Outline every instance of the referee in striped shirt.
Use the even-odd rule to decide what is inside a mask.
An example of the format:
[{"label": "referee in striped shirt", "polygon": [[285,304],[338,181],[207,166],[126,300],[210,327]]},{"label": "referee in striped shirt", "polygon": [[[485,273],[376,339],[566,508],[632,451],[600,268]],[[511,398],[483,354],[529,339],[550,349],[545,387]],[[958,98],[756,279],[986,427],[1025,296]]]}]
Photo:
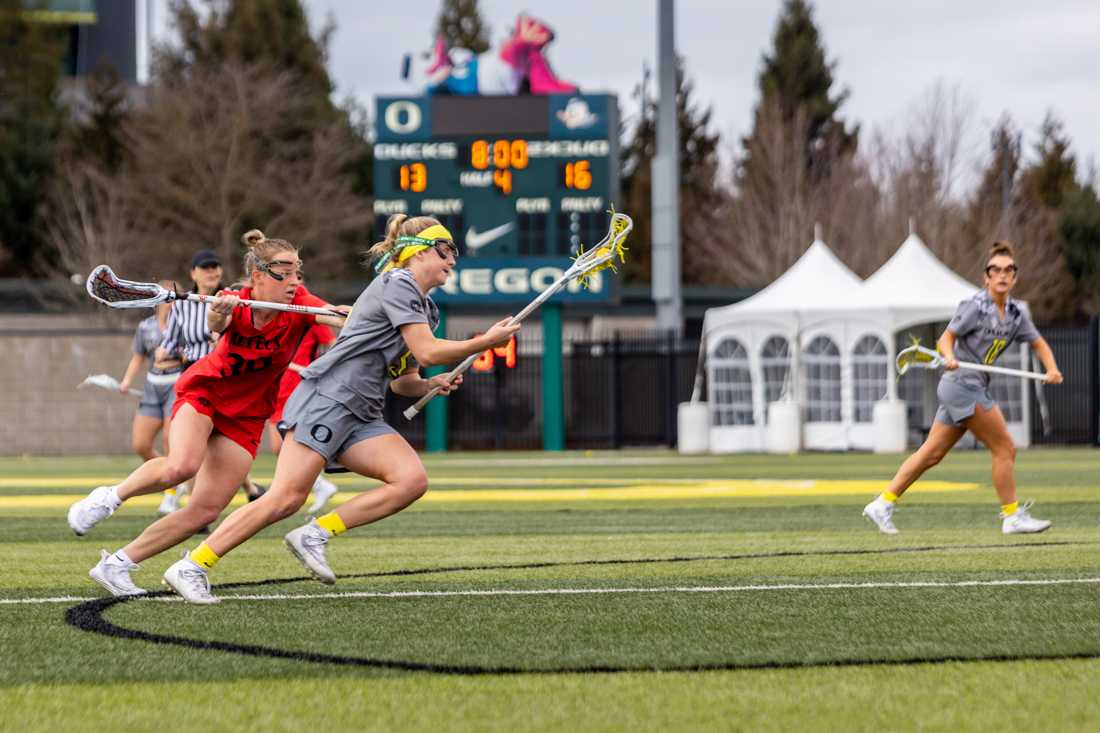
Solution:
[{"label": "referee in striped shirt", "polygon": [[[208,303],[176,300],[172,305],[161,346],[167,356],[182,358],[185,367],[205,356],[213,350],[216,338],[207,325]],[[192,258],[190,276],[194,284],[191,291],[203,295],[213,295],[222,289],[222,263],[216,254],[207,248],[195,253]]]}]

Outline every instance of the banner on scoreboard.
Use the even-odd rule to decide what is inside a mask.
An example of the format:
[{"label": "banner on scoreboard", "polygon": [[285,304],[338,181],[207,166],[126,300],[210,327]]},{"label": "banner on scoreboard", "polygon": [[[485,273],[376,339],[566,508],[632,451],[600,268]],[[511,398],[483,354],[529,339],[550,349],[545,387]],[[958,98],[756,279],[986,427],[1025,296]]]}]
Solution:
[{"label": "banner on scoreboard", "polygon": [[[450,304],[527,303],[561,277],[571,263],[561,258],[526,257],[521,259],[504,259],[472,258],[459,261],[446,284],[432,291],[431,296],[438,304]],[[605,302],[617,296],[617,275],[606,270],[591,275],[587,289],[574,280],[553,297],[560,302],[589,303]]]}]

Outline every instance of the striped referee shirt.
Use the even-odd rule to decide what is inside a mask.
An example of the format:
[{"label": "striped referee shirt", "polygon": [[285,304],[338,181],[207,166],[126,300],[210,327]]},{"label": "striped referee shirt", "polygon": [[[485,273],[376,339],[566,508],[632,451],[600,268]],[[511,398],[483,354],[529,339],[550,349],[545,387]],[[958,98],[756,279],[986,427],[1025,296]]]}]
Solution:
[{"label": "striped referee shirt", "polygon": [[211,352],[214,348],[213,335],[207,325],[208,303],[183,300],[173,301],[161,347],[171,353],[178,353],[188,363],[196,361]]}]

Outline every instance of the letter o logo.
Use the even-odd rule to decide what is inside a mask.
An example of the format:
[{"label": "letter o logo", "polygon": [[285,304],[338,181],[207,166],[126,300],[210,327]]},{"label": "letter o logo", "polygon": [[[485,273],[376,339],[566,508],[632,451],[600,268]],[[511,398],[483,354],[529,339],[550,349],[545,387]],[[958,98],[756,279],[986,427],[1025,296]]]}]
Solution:
[{"label": "letter o logo", "polygon": [[422,115],[420,107],[411,101],[396,101],[387,106],[384,115],[384,120],[388,129],[396,134],[409,134],[419,129],[422,122]]},{"label": "letter o logo", "polygon": [[313,426],[310,432],[312,438],[320,443],[327,443],[332,439],[333,435],[332,430],[323,424],[318,424]]}]

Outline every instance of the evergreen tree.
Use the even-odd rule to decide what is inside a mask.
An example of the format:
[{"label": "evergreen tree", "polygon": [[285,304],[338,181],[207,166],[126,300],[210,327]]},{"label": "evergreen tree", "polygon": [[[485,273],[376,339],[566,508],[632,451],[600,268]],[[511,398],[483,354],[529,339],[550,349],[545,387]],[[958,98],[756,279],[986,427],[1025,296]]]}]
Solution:
[{"label": "evergreen tree", "polygon": [[483,21],[478,5],[478,0],[443,0],[439,16],[437,20],[434,37],[443,36],[448,48],[465,48],[477,54],[483,53],[490,48],[490,27]]},{"label": "evergreen tree", "polygon": [[1083,298],[1100,294],[1100,288],[1097,284],[1097,277],[1100,273],[1100,200],[1095,189],[1091,184],[1075,188],[1064,194],[1058,222],[1058,232],[1066,267],[1076,284],[1078,296]]},{"label": "evergreen tree", "polygon": [[973,240],[979,242],[993,236],[1008,236],[1008,227],[1011,219],[1021,167],[1021,134],[1009,115],[1005,112],[990,134],[990,159],[982,173],[980,181],[970,201],[967,230]]},{"label": "evergreen tree", "polygon": [[300,0],[205,0],[202,13],[191,0],[173,0],[170,8],[180,40],[179,47],[159,49],[156,67],[158,79],[167,84],[185,83],[191,67],[205,67],[229,62],[269,67],[280,72],[287,72],[302,81],[314,100],[319,115],[331,119],[337,112],[330,98],[334,88],[326,67],[328,43],[335,28],[330,22],[315,39]]},{"label": "evergreen tree", "polygon": [[125,157],[125,144],[123,138],[123,126],[129,115],[129,109],[126,86],[114,67],[105,65],[98,68],[87,80],[87,102],[78,122],[73,125],[68,144],[61,154],[65,162],[92,161],[102,170],[112,175],[118,171]]},{"label": "evergreen tree", "polygon": [[[679,133],[680,174],[679,179],[681,222],[682,270],[685,281],[703,283],[715,272],[706,265],[706,245],[714,245],[718,227],[712,225],[725,198],[717,183],[719,134],[710,132],[711,109],[700,109],[693,99],[694,84],[687,78],[682,58],[678,60],[676,104]],[[652,160],[656,153],[656,123],[657,101],[648,96],[648,74],[635,93],[640,99],[640,113],[622,157],[622,185],[623,209],[632,215],[635,225],[629,243],[630,253],[625,268],[625,279],[636,282],[649,282],[651,275],[651,256]]]},{"label": "evergreen tree", "polygon": [[830,168],[829,161],[837,156],[855,152],[858,140],[858,125],[849,131],[837,113],[849,94],[846,90],[834,95],[833,91],[835,62],[828,63],[819,31],[814,21],[812,8],[806,0],[786,0],[773,36],[771,53],[763,56],[763,67],[757,79],[761,97],[755,112],[754,128],[749,138],[743,141],[744,152],[740,165],[742,176],[749,174],[752,163],[753,138],[762,134],[761,127],[766,124],[764,112],[770,105],[776,106],[784,124],[794,124],[797,120],[804,136],[805,164],[819,178],[827,176]]},{"label": "evergreen tree", "polygon": [[1056,208],[1060,207],[1067,193],[1077,188],[1076,175],[1076,161],[1070,150],[1070,143],[1063,131],[1063,123],[1054,116],[1052,112],[1047,112],[1040,130],[1040,137],[1035,149],[1036,161],[1024,171],[1023,180],[1026,195],[1032,196],[1047,207]]},{"label": "evergreen tree", "polygon": [[0,0],[0,274],[7,276],[43,273],[57,258],[45,238],[40,205],[54,173],[56,143],[65,128],[66,113],[56,100],[64,48],[61,37],[53,26],[28,20],[24,14],[21,0]]}]

